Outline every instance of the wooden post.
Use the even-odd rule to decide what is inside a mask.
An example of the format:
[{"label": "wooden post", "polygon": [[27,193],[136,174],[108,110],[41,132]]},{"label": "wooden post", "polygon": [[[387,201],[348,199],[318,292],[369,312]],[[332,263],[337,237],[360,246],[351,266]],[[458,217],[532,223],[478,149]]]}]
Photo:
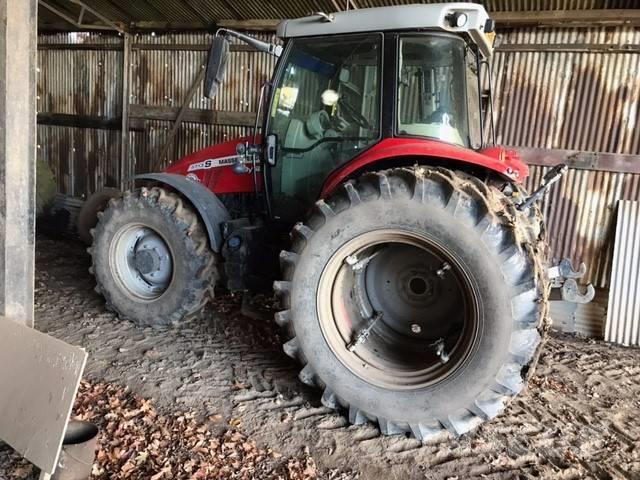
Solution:
[{"label": "wooden post", "polygon": [[131,162],[130,145],[130,119],[129,114],[130,96],[131,74],[131,51],[132,39],[130,34],[125,33],[123,43],[123,62],[122,85],[122,114],[121,137],[120,176],[120,189],[125,190],[131,188],[133,184],[134,167]]},{"label": "wooden post", "polygon": [[34,306],[35,187],[36,127],[36,68],[37,0],[0,0],[0,315],[33,327]]}]

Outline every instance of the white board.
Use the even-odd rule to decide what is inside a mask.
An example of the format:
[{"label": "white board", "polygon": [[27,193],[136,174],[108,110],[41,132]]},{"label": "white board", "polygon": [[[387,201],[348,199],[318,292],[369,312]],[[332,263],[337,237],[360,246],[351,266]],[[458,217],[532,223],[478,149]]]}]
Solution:
[{"label": "white board", "polygon": [[88,354],[81,348],[72,346],[33,329],[0,317],[0,438],[44,472],[54,473],[67,424]]}]

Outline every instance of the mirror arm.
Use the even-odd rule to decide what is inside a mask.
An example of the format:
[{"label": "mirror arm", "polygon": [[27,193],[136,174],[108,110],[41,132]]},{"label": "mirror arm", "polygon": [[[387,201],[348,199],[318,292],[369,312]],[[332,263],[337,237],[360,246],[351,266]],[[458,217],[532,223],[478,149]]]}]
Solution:
[{"label": "mirror arm", "polygon": [[224,28],[221,28],[216,31],[216,35],[222,33],[233,37],[253,47],[258,51],[270,54],[279,57],[281,56],[283,49],[281,45],[277,45],[264,42],[248,35],[246,35],[236,31]]}]

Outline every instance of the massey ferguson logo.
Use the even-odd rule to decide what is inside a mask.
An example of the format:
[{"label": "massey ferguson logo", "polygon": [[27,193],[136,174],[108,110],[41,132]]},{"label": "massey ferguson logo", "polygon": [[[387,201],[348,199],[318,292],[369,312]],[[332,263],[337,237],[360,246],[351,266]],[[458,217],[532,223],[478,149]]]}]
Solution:
[{"label": "massey ferguson logo", "polygon": [[[227,167],[232,165],[236,163],[241,157],[235,155],[213,159],[209,159],[196,163],[190,165],[187,172],[191,172],[216,168]],[[252,161],[246,161],[243,163],[249,167],[249,171],[251,171]],[[261,167],[257,166],[256,171],[259,172]]]},{"label": "massey ferguson logo", "polygon": [[237,160],[239,156],[233,156],[223,157],[215,159],[209,159],[190,165],[187,172],[217,168],[233,165]]}]

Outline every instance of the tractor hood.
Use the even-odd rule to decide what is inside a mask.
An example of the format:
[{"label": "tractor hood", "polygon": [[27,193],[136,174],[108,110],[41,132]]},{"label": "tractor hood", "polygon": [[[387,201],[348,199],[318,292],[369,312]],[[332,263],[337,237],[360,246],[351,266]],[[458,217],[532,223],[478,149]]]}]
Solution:
[{"label": "tractor hood", "polygon": [[[252,143],[254,139],[253,135],[234,139],[205,148],[188,155],[176,161],[167,167],[163,172],[182,175],[193,181],[203,184],[215,194],[238,193],[249,193],[255,191],[252,170],[253,166],[249,156],[245,163],[249,170],[245,173],[235,173],[233,167],[238,161],[237,147],[239,144]],[[258,178],[258,189],[262,189],[262,177],[261,174]],[[257,142],[262,141],[259,136]]]},{"label": "tractor hood", "polygon": [[[236,150],[238,144],[252,141],[254,137],[241,137],[207,147],[201,150],[192,153],[175,161],[163,170],[167,173],[173,173],[185,175],[191,172],[232,165],[236,160],[238,156]],[[207,160],[216,161],[206,165],[200,165],[201,162],[206,162]]]}]

